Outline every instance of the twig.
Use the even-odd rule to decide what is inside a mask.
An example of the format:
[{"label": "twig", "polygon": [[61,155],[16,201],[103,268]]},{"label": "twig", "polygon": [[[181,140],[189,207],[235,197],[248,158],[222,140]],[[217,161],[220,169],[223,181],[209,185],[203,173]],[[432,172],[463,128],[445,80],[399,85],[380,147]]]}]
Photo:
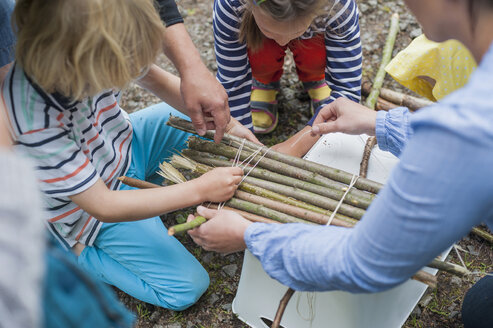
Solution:
[{"label": "twig", "polygon": [[476,236],[480,237],[485,240],[492,244],[493,244],[493,235],[483,230],[478,227],[476,227],[471,230],[471,233],[475,234]]},{"label": "twig", "polygon": [[282,298],[280,302],[273,322],[271,326],[271,328],[279,328],[282,317],[287,306],[292,296],[295,292],[293,289],[289,288],[286,292]]},{"label": "twig", "polygon": [[371,154],[373,147],[377,144],[377,140],[375,136],[372,136],[367,139],[365,146],[363,156],[360,165],[360,169],[359,176],[365,178],[367,177],[369,160],[371,156]]},{"label": "twig", "polygon": [[[380,92],[380,99],[387,101],[396,106],[403,106],[408,108],[413,111],[415,111],[421,108],[429,106],[434,104],[433,102],[426,99],[419,98],[412,96],[403,94],[399,92],[381,87]],[[373,84],[369,81],[365,80],[362,84],[362,91],[363,95],[369,95]]]},{"label": "twig", "polygon": [[142,180],[129,177],[125,176],[121,176],[117,178],[124,184],[135,188],[143,189],[158,188],[163,187],[156,184]]},{"label": "twig", "polygon": [[195,216],[194,220],[181,224],[175,225],[169,228],[168,231],[168,236],[172,236],[176,234],[181,234],[189,230],[191,230],[198,227],[202,224],[206,222],[205,218],[201,216]]}]

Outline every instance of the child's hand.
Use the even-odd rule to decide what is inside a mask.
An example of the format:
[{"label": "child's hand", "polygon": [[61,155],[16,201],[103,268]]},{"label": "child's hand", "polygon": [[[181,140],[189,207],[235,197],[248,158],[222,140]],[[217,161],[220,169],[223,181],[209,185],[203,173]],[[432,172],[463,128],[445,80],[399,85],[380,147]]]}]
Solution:
[{"label": "child's hand", "polygon": [[226,132],[229,134],[234,135],[241,138],[244,138],[257,144],[262,145],[262,144],[251,131],[242,125],[242,124],[232,117],[231,120],[226,129]]},{"label": "child's hand", "polygon": [[238,167],[219,167],[221,168],[216,168],[211,171],[206,173],[197,179],[199,191],[203,197],[204,201],[219,202],[228,200],[232,197],[238,186],[243,176],[243,170]]}]

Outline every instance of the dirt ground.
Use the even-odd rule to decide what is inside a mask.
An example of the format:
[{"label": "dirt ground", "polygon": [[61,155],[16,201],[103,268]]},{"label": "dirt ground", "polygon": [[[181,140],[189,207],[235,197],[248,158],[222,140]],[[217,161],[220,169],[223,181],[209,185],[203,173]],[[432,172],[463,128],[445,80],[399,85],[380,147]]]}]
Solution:
[{"label": "dirt ground", "polygon": [[[129,308],[135,312],[138,318],[137,327],[143,328],[242,327],[247,327],[244,323],[237,319],[231,310],[231,305],[237,289],[242,266],[243,254],[239,253],[225,256],[203,250],[195,245],[187,235],[180,239],[190,252],[195,255],[210,274],[211,283],[209,288],[197,304],[182,312],[177,312],[153,306],[137,300],[119,291],[120,300]],[[438,289],[428,290],[403,327],[462,327],[460,319],[460,308],[463,297],[468,288],[485,273],[493,270],[493,247],[474,236],[467,236],[458,243],[461,249],[461,255],[469,270],[481,272],[475,276],[463,279],[440,273],[438,277]],[[377,71],[391,13],[398,12],[401,16],[400,31],[396,44],[394,55],[408,45],[413,38],[421,34],[421,29],[404,5],[402,0],[393,1],[373,0],[357,0],[361,13],[360,22],[364,56],[363,75],[371,79]],[[282,82],[280,101],[280,124],[275,132],[261,139],[267,145],[275,144],[284,140],[302,128],[309,117],[309,105],[307,95],[303,93],[293,67],[288,60]],[[179,4],[187,28],[202,56],[203,60],[211,71],[216,71],[213,47],[212,22],[212,1],[180,0]],[[157,98],[132,84],[125,92],[121,104],[129,113],[158,102]],[[162,57],[158,60],[162,67],[172,72],[177,72],[166,58]],[[176,224],[177,213],[171,213],[164,218],[164,224],[169,225]],[[387,76],[385,86],[398,90],[405,90]],[[460,264],[456,254],[453,251],[447,260]]]}]

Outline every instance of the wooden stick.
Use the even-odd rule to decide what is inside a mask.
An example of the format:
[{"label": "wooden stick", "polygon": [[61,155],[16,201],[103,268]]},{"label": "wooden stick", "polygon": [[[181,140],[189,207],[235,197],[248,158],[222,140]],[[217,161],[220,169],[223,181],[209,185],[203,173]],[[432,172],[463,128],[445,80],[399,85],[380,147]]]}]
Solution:
[{"label": "wooden stick", "polygon": [[[421,108],[429,106],[435,104],[432,101],[408,95],[403,94],[399,92],[385,88],[381,88],[380,93],[380,97],[385,100],[389,102],[398,106],[403,106],[408,108],[412,111],[415,111]],[[362,91],[363,95],[369,95],[372,85],[370,81],[366,80],[362,82]]]},{"label": "wooden stick", "polygon": [[[252,149],[257,149],[260,147],[260,155],[266,154],[265,157],[296,167],[316,173],[336,181],[349,185],[353,176],[353,174],[317,163],[281,153],[264,146],[261,147],[259,145],[245,139],[229,134],[225,134],[222,143],[231,146],[238,147],[242,144],[246,147]],[[377,194],[383,184],[367,179],[359,178],[355,184],[355,188]],[[190,122],[177,117],[171,116],[167,124],[171,126],[187,132],[195,133],[193,126]],[[213,140],[214,134],[214,130],[208,130],[204,136],[209,139]]]},{"label": "wooden stick", "polygon": [[396,12],[391,16],[391,21],[389,31],[383,51],[381,64],[377,73],[375,77],[371,91],[366,100],[365,104],[368,108],[375,109],[375,105],[385,78],[386,73],[385,69],[391,59],[394,46],[397,35],[399,31],[399,16]]},{"label": "wooden stick", "polygon": [[[259,204],[278,211],[292,215],[299,218],[304,219],[317,224],[324,225],[329,221],[330,216],[325,215],[314,212],[266,198],[255,195],[240,190],[236,190],[235,197],[253,203]],[[332,225],[346,227],[353,227],[354,225],[345,221],[335,218],[331,222]]]},{"label": "wooden stick", "polygon": [[423,283],[434,289],[436,289],[437,285],[437,277],[427,272],[420,270],[414,275],[410,278],[412,279]]},{"label": "wooden stick", "polygon": [[369,160],[371,156],[371,154],[373,147],[377,144],[377,140],[375,136],[370,136],[367,140],[365,146],[363,156],[360,165],[360,171],[359,173],[360,177],[367,178]]},{"label": "wooden stick", "polygon": [[194,220],[181,224],[175,225],[169,228],[168,231],[168,236],[172,236],[176,234],[181,234],[189,230],[190,230],[194,229],[198,227],[202,224],[206,222],[205,218],[201,216],[195,216]]},{"label": "wooden stick", "polygon": [[[280,224],[282,223],[274,220],[273,220],[257,215],[251,213],[226,206],[223,206],[222,210],[227,210],[235,212],[239,214],[248,220],[252,222],[266,223],[271,224]],[[216,204],[212,204],[207,207],[218,209],[218,205]]]},{"label": "wooden stick", "polygon": [[271,328],[279,328],[282,317],[287,306],[292,296],[295,292],[293,289],[289,288],[288,289],[282,298],[279,305],[273,322],[271,326]]},{"label": "wooden stick", "polygon": [[474,227],[470,232],[478,236],[492,244],[493,244],[493,235],[483,230],[478,227]]},{"label": "wooden stick", "polygon": [[453,274],[460,277],[466,276],[472,273],[468,270],[468,269],[458,265],[448,262],[441,261],[436,259],[435,258],[432,262],[427,265],[428,267],[433,268]]},{"label": "wooden stick", "polygon": [[375,108],[378,112],[380,110],[387,111],[399,107],[399,106],[380,97],[378,97],[377,102]]},{"label": "wooden stick", "polygon": [[156,184],[142,180],[129,177],[125,176],[122,176],[118,177],[118,181],[119,180],[126,185],[136,188],[142,189],[157,188],[163,187]]},{"label": "wooden stick", "polygon": [[[345,185],[340,184],[340,188],[325,187],[280,174],[264,169],[257,167],[253,168],[249,166],[242,166],[245,174],[249,173],[249,176],[286,185],[315,193],[319,195],[339,201],[343,197],[344,193]],[[231,166],[231,162],[220,157],[211,154],[190,149],[184,149],[182,152],[184,156],[206,165],[214,167],[226,167]],[[351,189],[344,199],[344,203],[365,209],[369,206],[376,195],[354,189]]]}]

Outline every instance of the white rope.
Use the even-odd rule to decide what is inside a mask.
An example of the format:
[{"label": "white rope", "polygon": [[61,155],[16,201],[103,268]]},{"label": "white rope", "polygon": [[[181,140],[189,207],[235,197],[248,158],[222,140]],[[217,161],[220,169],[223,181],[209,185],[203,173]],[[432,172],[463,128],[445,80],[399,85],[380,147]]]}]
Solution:
[{"label": "white rope", "polygon": [[458,250],[456,245],[454,243],[453,247],[463,267],[467,270],[468,270],[467,267],[464,262]]},{"label": "white rope", "polygon": [[[270,150],[270,148],[267,149],[267,150],[260,158],[251,168],[243,177],[241,181],[240,180],[240,185],[244,180],[259,163],[266,155]],[[249,163],[250,162],[246,163],[249,164]]]},{"label": "white rope", "polygon": [[332,213],[326,225],[330,225],[334,218],[336,214],[343,202],[346,196],[350,190],[354,185],[358,179],[360,177],[356,175],[353,175],[349,185],[347,189],[337,205],[335,209]]},{"label": "white rope", "polygon": [[[310,326],[311,326],[315,317],[315,305],[314,307],[316,300],[316,293],[312,292],[300,292],[298,293],[297,294],[297,300],[296,307],[298,315],[304,320],[310,322]],[[308,310],[308,316],[306,317],[301,313],[300,308],[299,308],[302,295],[302,294],[306,294]]]}]

